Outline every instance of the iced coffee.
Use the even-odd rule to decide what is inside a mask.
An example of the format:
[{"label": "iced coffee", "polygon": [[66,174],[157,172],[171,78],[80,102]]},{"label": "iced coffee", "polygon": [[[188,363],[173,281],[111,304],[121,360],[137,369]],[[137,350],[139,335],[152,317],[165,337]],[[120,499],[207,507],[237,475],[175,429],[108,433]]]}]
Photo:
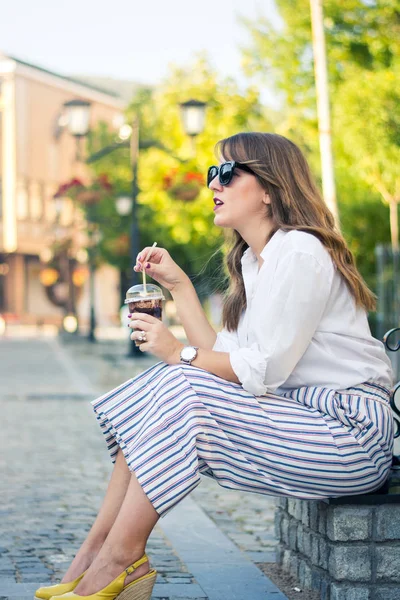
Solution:
[{"label": "iced coffee", "polygon": [[[161,288],[155,285],[150,284],[144,285],[141,284],[130,287],[126,294],[125,304],[128,304],[130,314],[131,313],[143,313],[148,314],[162,321],[162,310],[164,297]],[[141,341],[135,340],[135,345],[140,347]]]}]

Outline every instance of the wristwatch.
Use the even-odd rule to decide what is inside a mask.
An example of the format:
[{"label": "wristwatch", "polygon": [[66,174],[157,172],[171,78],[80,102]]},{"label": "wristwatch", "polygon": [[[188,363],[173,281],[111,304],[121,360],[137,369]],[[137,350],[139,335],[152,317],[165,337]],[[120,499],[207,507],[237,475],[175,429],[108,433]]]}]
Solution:
[{"label": "wristwatch", "polygon": [[191,365],[192,361],[197,357],[198,353],[198,347],[189,346],[185,346],[181,351],[180,356],[180,361],[185,364]]}]

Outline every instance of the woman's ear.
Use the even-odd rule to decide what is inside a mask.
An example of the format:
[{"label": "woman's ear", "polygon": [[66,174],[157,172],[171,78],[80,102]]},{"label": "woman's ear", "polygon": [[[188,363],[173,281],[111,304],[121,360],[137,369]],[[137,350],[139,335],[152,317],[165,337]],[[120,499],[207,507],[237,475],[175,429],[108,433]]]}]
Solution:
[{"label": "woman's ear", "polygon": [[267,205],[270,204],[271,204],[271,200],[269,194],[265,192],[263,198],[263,203]]}]

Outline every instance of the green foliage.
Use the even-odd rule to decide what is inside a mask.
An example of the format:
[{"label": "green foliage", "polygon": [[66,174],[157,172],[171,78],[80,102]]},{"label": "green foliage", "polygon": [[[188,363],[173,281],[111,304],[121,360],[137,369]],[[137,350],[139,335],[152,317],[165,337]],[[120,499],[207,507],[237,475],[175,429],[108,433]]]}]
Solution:
[{"label": "green foliage", "polygon": [[[153,93],[146,91],[135,97],[127,111],[128,121],[139,115],[141,145],[150,147],[141,150],[138,167],[138,182],[140,190],[138,201],[140,240],[141,247],[157,242],[160,247],[165,247],[188,274],[193,276],[199,273],[207,262],[211,260],[205,276],[200,275],[194,279],[201,295],[211,291],[205,286],[221,280],[221,254],[218,250],[223,242],[223,233],[213,225],[213,210],[212,193],[204,186],[193,202],[174,199],[165,187],[165,179],[175,169],[177,173],[195,169],[205,176],[208,166],[215,163],[214,146],[219,139],[241,131],[264,129],[268,122],[259,102],[257,90],[250,87],[242,92],[232,79],[221,80],[203,55],[195,63],[186,68],[174,67],[163,85]],[[116,214],[114,203],[110,202],[107,206],[98,207],[110,221],[103,228],[104,238],[101,244],[101,251],[107,261],[125,270],[131,267],[129,257],[117,255],[113,249],[118,238],[129,231],[129,218],[121,219]],[[96,173],[106,173],[114,187],[114,195],[129,192],[131,181],[131,173],[128,149],[119,148],[92,165]],[[207,102],[206,124],[204,132],[198,136],[194,157],[190,141],[181,126],[179,103],[194,98]],[[92,136],[90,152],[94,152],[114,141],[103,124]]]},{"label": "green foliage", "polygon": [[[399,107],[400,6],[398,0],[346,0],[345,6],[336,0],[327,0],[323,3],[332,113],[332,122],[337,190],[342,229],[357,260],[360,270],[371,285],[375,280],[375,266],[374,247],[376,243],[387,243],[389,239],[388,209],[379,203],[379,199],[385,191],[392,195],[400,190],[400,181],[397,174],[399,161],[400,114]],[[310,7],[309,0],[275,0],[281,23],[275,27],[267,16],[254,22],[244,21],[252,36],[252,44],[244,51],[243,62],[248,76],[257,76],[283,99],[281,119],[277,132],[287,135],[303,148],[315,173],[320,173]]]},{"label": "green foliage", "polygon": [[[288,106],[307,116],[310,110],[315,112],[315,101],[310,4],[309,0],[276,0],[275,4],[281,18],[280,27],[275,27],[267,16],[254,22],[247,20],[243,20],[252,35],[252,45],[244,51],[243,63],[248,75],[256,74],[262,77],[265,83],[283,93]],[[376,70],[398,67],[400,52],[400,31],[399,4],[398,0],[346,0],[345,6],[336,0],[325,0],[323,4],[325,30],[330,80],[334,93],[336,85],[349,78],[348,69],[354,66],[367,70]]]},{"label": "green foliage", "polygon": [[387,217],[387,210],[382,203],[373,198],[370,202],[366,199],[360,203],[339,203],[339,207],[341,218],[341,225],[343,233],[354,256],[358,267],[369,285],[372,289],[376,289],[376,279],[375,248],[377,244],[387,241],[389,234],[389,223]]},{"label": "green foliage", "polygon": [[400,71],[384,70],[373,72],[364,72],[360,74],[359,69],[354,69],[352,77],[341,85],[336,96],[334,104],[335,130],[343,145],[343,149],[352,159],[353,164],[357,166],[358,173],[385,198],[398,194],[400,200],[400,176],[399,172],[400,156]]}]

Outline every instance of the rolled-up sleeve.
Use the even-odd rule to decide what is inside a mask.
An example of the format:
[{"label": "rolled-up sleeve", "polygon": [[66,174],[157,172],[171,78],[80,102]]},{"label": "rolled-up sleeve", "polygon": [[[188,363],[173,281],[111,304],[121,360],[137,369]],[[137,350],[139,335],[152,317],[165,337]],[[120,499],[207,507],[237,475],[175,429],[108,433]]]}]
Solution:
[{"label": "rolled-up sleeve", "polygon": [[249,307],[249,326],[252,332],[252,343],[247,347],[237,348],[230,351],[230,360],[232,368],[245,390],[257,396],[274,391],[286,381],[305,352],[319,324],[329,299],[334,271],[332,260],[321,262],[311,254],[294,251],[278,261],[268,293],[263,297],[263,281],[261,272],[256,292],[257,296]]},{"label": "rolled-up sleeve", "polygon": [[216,341],[213,347],[213,351],[226,352],[230,352],[239,348],[239,343],[237,331],[228,331],[225,327],[222,331],[218,332]]}]

